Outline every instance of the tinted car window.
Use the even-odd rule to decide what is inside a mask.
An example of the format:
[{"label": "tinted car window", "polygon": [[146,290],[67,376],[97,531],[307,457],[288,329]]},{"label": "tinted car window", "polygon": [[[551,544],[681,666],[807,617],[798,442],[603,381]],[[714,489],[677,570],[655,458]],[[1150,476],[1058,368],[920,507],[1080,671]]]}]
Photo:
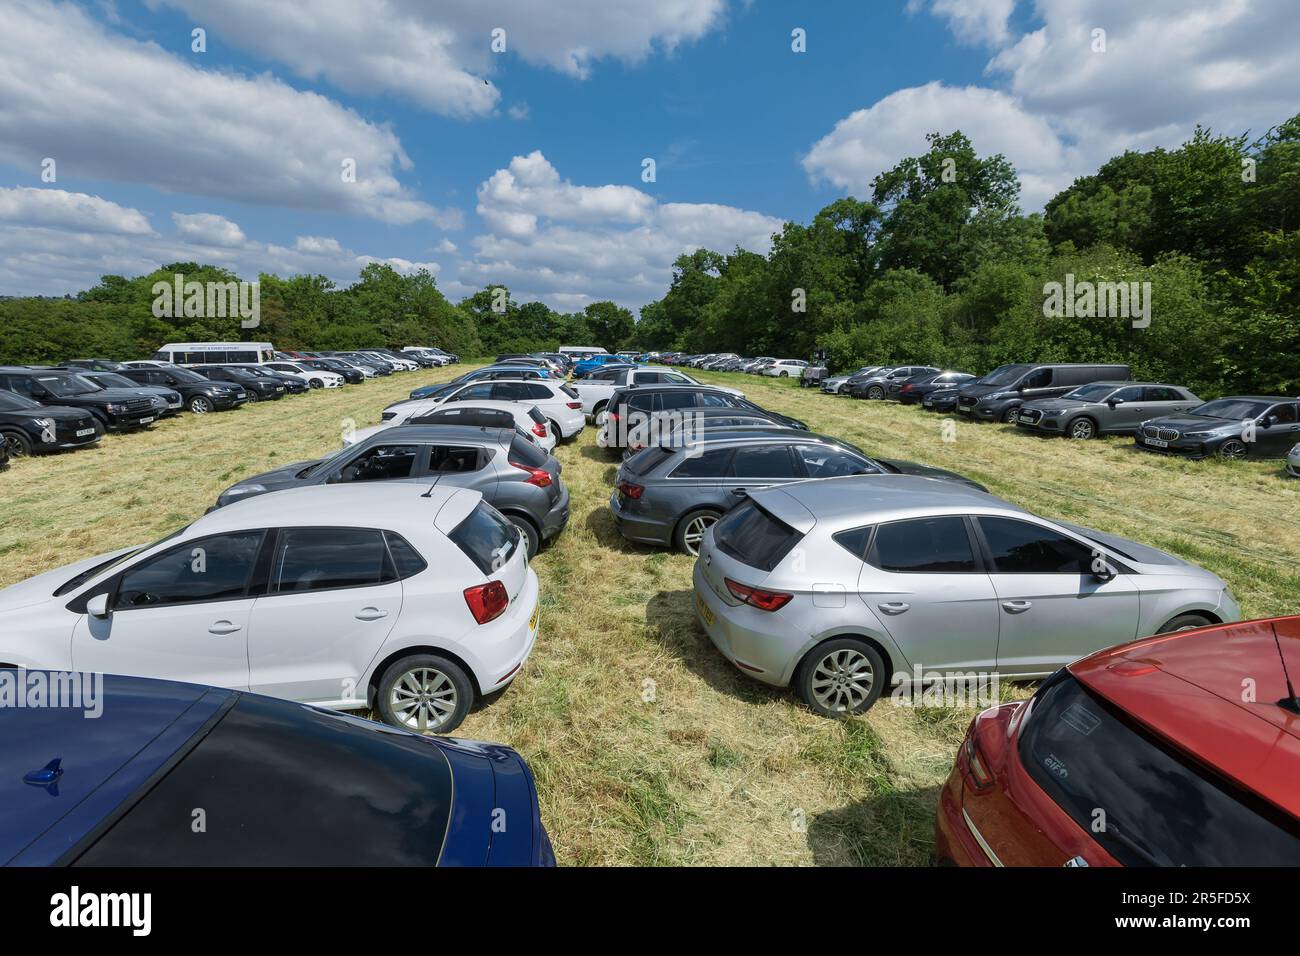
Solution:
[{"label": "tinted car window", "polygon": [[889,571],[907,573],[970,573],[978,570],[964,520],[957,516],[944,516],[886,523],[878,526],[868,560],[873,566]]},{"label": "tinted car window", "polygon": [[1053,380],[1053,371],[1050,369],[1039,369],[1026,376],[1022,383],[1023,387],[1027,389],[1043,388],[1051,385]]},{"label": "tinted car window", "polygon": [[[244,694],[220,722],[183,759],[74,862],[78,866],[352,866],[435,866],[441,853],[451,806],[451,771],[441,751],[418,736],[379,732],[367,721]],[[204,807],[214,832],[196,836],[189,825],[194,807]]]},{"label": "tinted car window", "polygon": [[689,408],[695,407],[697,397],[694,393],[683,391],[670,391],[657,394],[658,408],[665,411]]},{"label": "tinted car window", "polygon": [[792,454],[791,448],[786,445],[765,445],[761,446],[737,448],[732,462],[730,476],[738,478],[803,478],[802,470]]},{"label": "tinted car window", "polygon": [[696,404],[701,407],[735,407],[735,402],[731,397],[725,394],[708,392],[702,392],[697,395]]},{"label": "tinted car window", "polygon": [[197,539],[153,557],[124,572],[118,585],[114,608],[123,609],[228,599],[242,596],[245,592],[264,533],[260,530],[242,532]]},{"label": "tinted car window", "polygon": [[415,445],[383,445],[371,449],[363,453],[343,467],[340,477],[342,481],[388,480],[407,478],[413,475],[420,448]]},{"label": "tinted car window", "polygon": [[539,384],[531,384],[522,386],[522,398],[529,400],[548,400],[554,397],[551,392],[546,386]]},{"label": "tinted car window", "polygon": [[770,572],[803,537],[801,533],[776,518],[750,499],[726,513],[714,526],[715,544],[725,553],[747,565]]},{"label": "tinted car window", "polygon": [[1275,416],[1278,424],[1288,424],[1295,423],[1297,419],[1296,405],[1292,404],[1282,404],[1274,407],[1269,414]]},{"label": "tinted car window", "polygon": [[525,465],[532,468],[543,468],[547,465],[548,454],[532,442],[517,434],[511,440],[509,462]]},{"label": "tinted car window", "polygon": [[[1171,749],[1066,674],[1041,688],[1018,742],[1023,766],[1044,791],[1111,855],[1126,865],[1193,866],[1299,865],[1300,841],[1295,823],[1257,799]],[[1105,809],[1105,827],[1095,827],[1097,807]]]},{"label": "tinted car window", "polygon": [[292,528],[281,531],[272,564],[271,591],[280,593],[370,586],[381,582],[385,575],[387,553],[381,532],[372,530],[332,528]]},{"label": "tinted car window", "polygon": [[864,528],[854,529],[838,532],[832,536],[834,541],[859,560],[865,559],[867,545],[870,539],[873,528],[869,526]]},{"label": "tinted car window", "polygon": [[404,579],[424,570],[427,564],[419,554],[406,540],[396,533],[386,531],[384,534],[389,550],[390,557],[398,579]]},{"label": "tinted car window", "polygon": [[1178,401],[1184,400],[1184,396],[1175,389],[1170,387],[1158,386],[1160,387],[1147,387],[1144,391],[1143,400],[1151,402]]},{"label": "tinted car window", "polygon": [[645,474],[652,470],[673,454],[672,449],[656,446],[652,446],[643,449],[633,455],[624,462],[623,468],[626,473],[634,475]]},{"label": "tinted car window", "polygon": [[486,575],[490,575],[501,568],[510,558],[519,544],[521,532],[498,512],[484,502],[480,502],[471,512],[447,537]]},{"label": "tinted car window", "polygon": [[731,462],[733,450],[729,448],[711,450],[698,455],[686,457],[672,472],[673,478],[719,478],[727,474],[727,469]]},{"label": "tinted car window", "polygon": [[981,516],[978,520],[993,559],[995,570],[1001,573],[1081,573],[1090,571],[1093,559],[1092,550],[1069,538],[1052,531],[1027,522],[1011,519]]},{"label": "tinted car window", "polygon": [[450,446],[436,445],[430,447],[429,473],[467,473],[477,471],[481,466],[480,448],[472,446]]},{"label": "tinted car window", "polygon": [[1221,399],[1205,403],[1192,410],[1192,414],[1225,419],[1235,421],[1255,420],[1267,411],[1271,403],[1246,399]]},{"label": "tinted car window", "polygon": [[456,401],[462,401],[472,399],[484,400],[493,398],[493,389],[501,387],[486,383],[467,386],[450,399]]},{"label": "tinted car window", "polygon": [[1125,402],[1134,402],[1143,400],[1145,390],[1140,387],[1128,387],[1117,390],[1110,398],[1121,400]]}]

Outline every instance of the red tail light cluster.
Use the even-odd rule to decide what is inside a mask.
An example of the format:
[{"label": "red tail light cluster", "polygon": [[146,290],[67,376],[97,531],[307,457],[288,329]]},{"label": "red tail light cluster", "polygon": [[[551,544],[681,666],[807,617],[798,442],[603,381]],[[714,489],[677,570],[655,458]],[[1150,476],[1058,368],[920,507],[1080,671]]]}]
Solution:
[{"label": "red tail light cluster", "polygon": [[547,434],[547,430],[545,424],[541,423],[533,423],[532,430],[533,434],[539,437],[545,438]]},{"label": "red tail light cluster", "polygon": [[899,392],[907,392],[913,389],[913,385],[910,383],[902,386]]},{"label": "red tail light cluster", "polygon": [[468,606],[479,625],[485,624],[500,616],[509,605],[509,598],[504,584],[498,579],[487,583],[466,588],[463,593]]},{"label": "red tail light cluster", "polygon": [[770,591],[742,584],[729,578],[724,578],[726,586],[733,596],[744,603],[764,611],[775,611],[780,609],[792,599],[793,595],[785,592]]},{"label": "red tail light cluster", "polygon": [[618,484],[618,491],[629,499],[640,499],[644,491],[644,487],[630,482],[625,481]]},{"label": "red tail light cluster", "polygon": [[969,779],[976,790],[981,791],[987,790],[994,783],[994,778],[987,768],[976,741],[974,727],[971,728],[963,745],[963,754]]},{"label": "red tail light cluster", "polygon": [[529,473],[526,483],[543,488],[550,486],[552,482],[552,478],[549,472],[543,469],[533,467],[515,462],[510,462],[511,466]]},{"label": "red tail light cluster", "polygon": [[570,409],[577,410],[582,408],[582,401],[571,401],[566,403],[567,407]]}]

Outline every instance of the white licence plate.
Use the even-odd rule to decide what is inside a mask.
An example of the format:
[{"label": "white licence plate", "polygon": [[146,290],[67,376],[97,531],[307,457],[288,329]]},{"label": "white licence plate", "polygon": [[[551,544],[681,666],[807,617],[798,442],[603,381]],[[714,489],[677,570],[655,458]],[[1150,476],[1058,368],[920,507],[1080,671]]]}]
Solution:
[{"label": "white licence plate", "polygon": [[1035,421],[1031,415],[1023,414],[1019,416],[1019,421],[1027,424],[1031,424]]},{"label": "white licence plate", "polygon": [[143,425],[146,424],[151,423],[155,420],[153,416],[149,416],[151,417],[146,417],[139,420],[139,424]]},{"label": "white licence plate", "polygon": [[1155,439],[1144,438],[1144,442],[1152,447],[1163,448],[1167,448],[1169,443],[1168,442]]},{"label": "white licence plate", "polygon": [[95,434],[95,430],[92,426],[92,428],[82,429],[76,431],[75,433],[76,437],[86,437]]},{"label": "white licence plate", "polygon": [[180,408],[182,403],[180,402],[173,402],[169,404],[169,408]]}]

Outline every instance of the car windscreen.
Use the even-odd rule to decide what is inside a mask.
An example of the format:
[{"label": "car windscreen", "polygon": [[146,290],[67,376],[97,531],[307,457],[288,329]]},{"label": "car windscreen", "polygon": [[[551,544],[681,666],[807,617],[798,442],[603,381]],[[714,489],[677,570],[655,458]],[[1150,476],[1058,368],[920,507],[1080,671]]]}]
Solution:
[{"label": "car windscreen", "polygon": [[1017,381],[1031,366],[1022,364],[1002,366],[994,370],[984,377],[978,380],[978,384],[987,385],[1006,385]]},{"label": "car windscreen", "polygon": [[176,366],[170,366],[165,368],[166,372],[174,377],[179,383],[192,384],[204,383],[208,381],[205,377],[191,370]]},{"label": "car windscreen", "polygon": [[1192,410],[1191,414],[1234,421],[1254,420],[1265,413],[1272,406],[1272,402],[1246,400],[1242,399],[1221,399],[1208,402]]},{"label": "car windscreen", "polygon": [[96,373],[89,379],[94,383],[102,387],[109,388],[138,388],[139,384],[124,376],[113,373]]},{"label": "car windscreen", "polygon": [[482,501],[470,513],[447,537],[475,564],[484,575],[491,575],[501,568],[512,556],[519,545],[521,532],[494,508]]},{"label": "car windscreen", "polygon": [[0,389],[0,411],[22,411],[41,408],[40,403],[19,394]]},{"label": "car windscreen", "polygon": [[34,379],[51,394],[60,397],[69,397],[101,391],[100,387],[91,382],[76,375],[56,375],[52,376],[38,376]]},{"label": "car windscreen", "polygon": [[[453,794],[452,770],[441,749],[418,736],[388,731],[360,719],[245,693],[195,747],[73,862],[77,866],[432,866],[438,862],[447,833]],[[203,808],[209,830],[196,835],[189,824],[197,806]]]},{"label": "car windscreen", "polygon": [[803,537],[801,533],[782,522],[752,500],[748,500],[723,516],[714,526],[714,540],[720,550],[744,564],[770,572]]},{"label": "car windscreen", "polygon": [[79,573],[62,584],[53,592],[53,596],[61,596],[79,587],[85,582],[106,572],[140,554],[180,535],[190,526],[187,524],[160,539],[152,544],[132,549],[122,554],[93,566]]},{"label": "car windscreen", "polygon": [[[1180,753],[1105,700],[1093,694],[1066,671],[1041,688],[1020,734],[1019,755],[1028,773],[1046,793],[1111,855],[1125,865],[1187,866],[1300,865],[1300,831],[1296,821]],[[1098,825],[1098,810],[1104,811],[1104,825]]]}]

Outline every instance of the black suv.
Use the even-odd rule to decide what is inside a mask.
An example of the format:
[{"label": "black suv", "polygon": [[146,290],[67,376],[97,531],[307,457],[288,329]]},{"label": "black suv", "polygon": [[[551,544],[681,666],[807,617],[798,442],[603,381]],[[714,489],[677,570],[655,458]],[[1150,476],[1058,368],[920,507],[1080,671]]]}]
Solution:
[{"label": "black suv", "polygon": [[90,359],[74,359],[65,361],[61,364],[66,367],[93,371],[122,373],[127,367],[124,363],[106,359],[94,358]]},{"label": "black suv", "polygon": [[286,393],[284,385],[258,376],[242,368],[221,366],[204,366],[194,369],[197,373],[213,381],[234,384],[243,387],[250,402],[281,399]]},{"label": "black suv", "polygon": [[697,408],[727,408],[761,412],[781,426],[807,430],[805,423],[765,409],[730,391],[704,385],[650,385],[625,387],[616,389],[607,406],[609,417],[600,437],[606,447],[621,449],[634,444],[645,444],[672,431],[686,421]]},{"label": "black suv", "polygon": [[127,364],[120,374],[140,384],[170,388],[180,393],[187,408],[194,413],[205,413],[236,408],[247,401],[247,394],[242,386],[211,381],[189,369],[179,366],[146,362]]},{"label": "black suv", "polygon": [[359,384],[365,381],[365,375],[356,367],[334,358],[291,359],[296,364],[318,371],[335,373],[342,376],[347,384]]},{"label": "black suv", "polygon": [[93,415],[103,427],[112,430],[141,428],[155,421],[159,413],[154,400],[130,390],[118,388],[103,389],[72,372],[39,367],[11,366],[0,368],[0,387],[32,399],[44,405],[83,409]]},{"label": "black suv", "polygon": [[19,457],[34,453],[68,449],[96,444],[105,434],[105,427],[86,409],[55,405],[47,406],[23,395],[0,389],[0,447],[4,448],[7,457]]}]

